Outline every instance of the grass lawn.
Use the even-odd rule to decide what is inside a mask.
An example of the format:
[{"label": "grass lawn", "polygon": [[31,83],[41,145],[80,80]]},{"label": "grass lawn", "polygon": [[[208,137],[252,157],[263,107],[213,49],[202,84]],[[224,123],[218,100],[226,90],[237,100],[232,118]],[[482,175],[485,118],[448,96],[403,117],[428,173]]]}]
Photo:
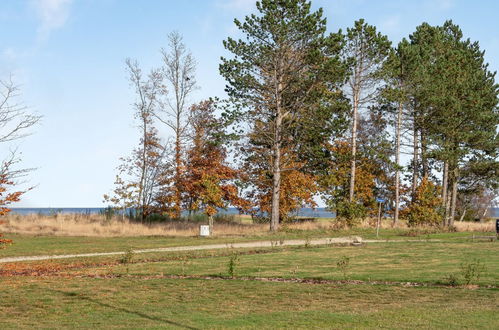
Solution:
[{"label": "grass lawn", "polygon": [[458,288],[410,288],[386,286],[358,285],[339,286],[230,280],[152,279],[119,278],[111,279],[87,279],[83,278],[63,279],[31,279],[9,278],[2,281],[0,319],[0,327],[7,328],[209,328],[231,327],[244,328],[370,328],[374,327],[393,328],[497,328],[499,324],[497,317],[497,290],[484,289],[470,290]]},{"label": "grass lawn", "polygon": [[[95,237],[53,236],[37,236],[6,233],[3,238],[11,239],[15,242],[6,249],[0,251],[0,258],[5,257],[66,254],[104,252],[124,251],[130,248],[137,249],[142,249],[177,246],[212,244],[264,240],[297,239],[328,237],[339,237],[353,235],[360,236],[366,239],[376,239],[375,229],[358,228],[349,230],[286,230],[275,233],[265,233],[260,235],[238,236],[225,236],[205,238],[199,237],[176,237],[154,236],[120,237]],[[472,234],[467,232],[422,234],[415,236],[408,236],[409,231],[405,229],[383,229],[380,234],[379,240],[400,240],[453,239],[457,240],[470,238]],[[492,235],[495,233],[474,233],[478,235]]]},{"label": "grass lawn", "polygon": [[[429,283],[444,282],[449,275],[464,276],[463,266],[479,261],[479,265],[484,267],[479,279],[475,280],[475,284],[499,286],[499,244],[493,242],[473,243],[409,242],[411,243],[395,242],[393,243],[372,243],[362,247],[335,247],[291,248],[268,250],[264,253],[239,255],[234,265],[236,275],[246,277],[272,277],[340,280],[383,281]],[[214,276],[227,276],[231,250],[204,252],[206,257],[201,257],[194,255],[191,259],[187,253],[184,259],[152,262],[141,262],[129,264],[127,268],[130,275],[152,275],[156,274]],[[344,257],[349,258],[348,265],[344,271],[336,265]],[[118,267],[112,271],[124,274],[125,267]],[[95,269],[89,268],[89,272],[107,272],[107,269]],[[223,256],[216,255],[225,252]]]},{"label": "grass lawn", "polygon": [[[390,242],[371,243],[363,246],[281,247],[258,249],[171,252],[133,255],[129,264],[118,264],[119,256],[83,259],[84,267],[69,267],[76,259],[21,263],[14,265],[28,269],[40,266],[56,268],[52,273],[26,273],[22,276],[6,273],[0,277],[0,329],[21,328],[185,328],[189,329],[212,328],[383,328],[400,329],[429,328],[472,328],[499,329],[499,275],[499,242],[469,241],[470,233],[436,234],[412,238],[396,230],[384,233]],[[31,248],[35,254],[121,250],[131,246],[138,248],[179,245],[192,245],[228,241],[274,238],[278,236],[264,236],[208,239],[151,237],[119,238],[40,237],[18,236],[14,245],[3,251],[2,255],[23,254]],[[464,284],[465,272],[461,266],[470,265],[479,260],[481,278],[473,278],[471,286],[454,286],[444,285],[451,274]],[[317,232],[280,233],[287,238],[320,237]],[[328,232],[326,236],[369,235],[364,229],[348,232]],[[292,279],[323,279],[326,283],[292,283]],[[228,278],[230,259],[237,255],[233,265],[235,278]],[[436,237],[443,241],[391,241],[405,239],[424,239]],[[348,264],[342,271],[336,263],[348,257]]]}]

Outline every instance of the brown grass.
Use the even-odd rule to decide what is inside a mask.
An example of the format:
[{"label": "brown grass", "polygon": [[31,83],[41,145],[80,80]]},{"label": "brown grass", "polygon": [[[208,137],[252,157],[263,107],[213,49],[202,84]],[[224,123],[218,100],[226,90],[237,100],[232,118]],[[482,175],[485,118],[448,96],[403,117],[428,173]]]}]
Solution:
[{"label": "brown grass", "polygon": [[[78,236],[107,237],[148,236],[197,236],[199,233],[199,225],[204,223],[176,221],[162,223],[150,224],[134,222],[116,217],[110,220],[106,220],[104,216],[96,214],[87,215],[85,214],[58,214],[53,216],[32,214],[28,215],[16,215],[12,214],[4,217],[4,223],[0,224],[0,232],[35,235]],[[238,223],[216,223],[214,229],[215,236],[236,235],[240,236],[245,235],[252,235],[262,233],[268,230],[266,225],[254,225]]]},{"label": "brown grass", "polygon": [[[191,237],[199,235],[199,225],[205,223],[199,222],[169,221],[171,222],[150,224],[134,222],[117,217],[107,220],[103,215],[95,214],[71,214],[39,215],[35,214],[25,215],[10,214],[3,218],[0,224],[0,232],[35,235],[73,236],[108,237],[149,236],[168,236]],[[268,224],[252,224],[249,218],[242,216],[237,218],[241,223],[215,223],[214,236],[239,236],[256,235],[268,233]],[[302,231],[313,230],[339,230],[337,222],[326,219],[322,219],[314,222],[293,223],[284,225],[288,228]],[[455,227],[458,232],[495,232],[495,226],[493,222],[476,223],[464,222],[455,222]],[[374,219],[366,219],[358,226],[362,228],[374,228],[376,223]],[[388,229],[393,227],[390,219],[384,219],[381,224],[381,228]],[[400,221],[394,228],[408,229],[406,222]]]},{"label": "brown grass", "polygon": [[[480,223],[468,222],[458,222],[454,222],[454,226],[457,232],[495,232],[495,223],[492,221]],[[320,220],[315,222],[308,222],[288,224],[288,228],[300,230],[315,230],[319,229],[326,230],[331,230],[340,229],[335,221]],[[394,227],[391,219],[383,219],[380,228],[385,229],[409,229],[406,221],[403,220],[399,221]],[[367,218],[369,219],[362,220],[358,226],[360,228],[376,228],[376,219],[372,218]],[[411,229],[427,229],[430,227],[417,227]],[[435,231],[439,231],[436,227]]]},{"label": "brown grass", "polygon": [[480,222],[454,222],[454,226],[455,226],[458,232],[495,232],[495,222],[491,221],[487,221],[489,222],[478,223]]}]

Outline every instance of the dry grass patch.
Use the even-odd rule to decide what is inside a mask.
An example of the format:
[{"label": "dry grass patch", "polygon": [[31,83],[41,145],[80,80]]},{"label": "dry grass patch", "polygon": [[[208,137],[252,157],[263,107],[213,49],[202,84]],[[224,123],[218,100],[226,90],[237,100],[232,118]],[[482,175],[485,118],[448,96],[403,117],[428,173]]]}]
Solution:
[{"label": "dry grass patch", "polygon": [[[199,233],[199,225],[202,223],[179,221],[172,221],[160,223],[142,223],[125,220],[117,217],[107,220],[104,216],[96,214],[57,214],[52,216],[46,215],[19,215],[11,214],[4,218],[3,222],[0,226],[0,232],[30,235],[80,236],[95,237],[119,237],[142,236],[167,236],[188,237],[197,236]],[[268,229],[266,225],[259,225],[236,223],[220,223],[215,225],[214,232],[215,236],[233,236],[254,235],[266,232]]]}]

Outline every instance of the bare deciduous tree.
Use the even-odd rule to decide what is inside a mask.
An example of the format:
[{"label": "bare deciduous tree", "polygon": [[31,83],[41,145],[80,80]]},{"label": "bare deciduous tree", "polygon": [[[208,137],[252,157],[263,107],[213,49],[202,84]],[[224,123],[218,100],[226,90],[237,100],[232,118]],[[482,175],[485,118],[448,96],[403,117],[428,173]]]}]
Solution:
[{"label": "bare deciduous tree", "polygon": [[177,32],[173,32],[168,35],[169,45],[168,49],[162,49],[163,63],[162,74],[169,86],[170,91],[170,96],[163,105],[161,113],[158,113],[158,119],[169,127],[174,132],[174,145],[175,153],[174,158],[173,199],[174,217],[179,219],[181,215],[183,186],[182,180],[184,169],[184,145],[189,124],[188,115],[188,98],[196,88],[195,72],[196,68],[196,62],[192,55],[186,48],[181,35]]},{"label": "bare deciduous tree", "polygon": [[41,120],[41,116],[30,112],[28,108],[20,100],[20,87],[14,83],[11,75],[7,80],[0,80],[0,144],[10,144],[11,148],[1,149],[8,150],[6,154],[1,154],[2,160],[0,166],[0,215],[9,211],[6,207],[8,204],[19,201],[21,195],[32,188],[28,188],[21,191],[12,191],[12,188],[18,184],[20,178],[26,176],[32,169],[27,168],[23,169],[17,168],[17,164],[21,161],[17,147],[14,145],[15,141],[30,135],[30,129]]},{"label": "bare deciduous tree", "polygon": [[[126,63],[130,78],[130,83],[136,94],[137,98],[133,105],[135,110],[134,115],[138,122],[137,126],[140,131],[140,144],[132,153],[131,157],[122,159],[123,163],[118,167],[120,174],[116,177],[114,196],[103,195],[105,200],[125,208],[131,206],[135,208],[139,217],[142,221],[153,211],[152,206],[158,186],[158,177],[161,171],[161,164],[165,154],[165,147],[161,144],[154,122],[161,100],[166,94],[166,89],[163,83],[163,76],[160,69],[153,69],[145,78],[137,62],[127,59]],[[124,180],[120,175],[127,176]]]}]

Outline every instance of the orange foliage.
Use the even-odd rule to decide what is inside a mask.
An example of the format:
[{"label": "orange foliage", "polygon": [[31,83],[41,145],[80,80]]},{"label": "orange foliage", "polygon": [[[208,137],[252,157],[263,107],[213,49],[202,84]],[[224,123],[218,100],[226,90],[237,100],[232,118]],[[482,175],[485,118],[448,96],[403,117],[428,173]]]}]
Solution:
[{"label": "orange foliage", "polygon": [[[314,196],[318,191],[318,187],[315,176],[297,170],[303,166],[298,162],[292,160],[290,154],[285,154],[283,161],[287,163],[288,170],[281,171],[280,199],[279,204],[280,222],[288,220],[292,213],[297,211],[303,207],[310,207],[315,208],[317,205],[314,200]],[[271,210],[272,192],[272,177],[270,171],[264,170],[265,166],[258,166],[252,169],[252,179],[255,189],[249,194],[255,205],[260,213],[270,214]]]},{"label": "orange foliage", "polygon": [[231,182],[238,177],[238,171],[229,166],[226,162],[226,150],[222,143],[223,130],[214,115],[215,106],[213,100],[207,100],[191,107],[191,113],[193,132],[192,138],[193,142],[191,149],[188,150],[187,169],[184,181],[184,188],[187,193],[188,207],[189,210],[203,210],[208,216],[212,216],[216,214],[218,208],[226,208],[229,204],[243,209],[248,208],[248,202],[239,197],[238,188]]},{"label": "orange foliage", "polygon": [[[14,160],[3,162],[0,175],[0,216],[4,216],[12,210],[7,207],[11,204],[20,201],[21,196],[27,191],[19,191],[9,192],[7,188],[14,186],[15,182],[9,178],[12,176],[10,175],[9,168]],[[3,239],[0,232],[0,249],[13,242],[7,239]]]},{"label": "orange foliage", "polygon": [[434,183],[425,176],[416,190],[413,201],[409,205],[409,206],[401,211],[401,216],[407,219],[410,226],[425,225],[439,225],[444,221],[441,213],[438,212],[442,204],[442,200],[440,196],[440,187]]},{"label": "orange foliage", "polygon": [[8,192],[8,187],[14,185],[14,182],[8,179],[8,175],[4,173],[5,174],[0,174],[0,216],[6,215],[7,213],[11,211],[7,206],[12,203],[20,201],[21,195],[25,193],[24,191]]},{"label": "orange foliage", "polygon": [[[322,190],[327,196],[329,206],[332,207],[341,201],[346,199],[348,195],[351,162],[351,148],[349,143],[344,141],[340,141],[329,147],[334,156],[329,169],[329,173],[321,178],[320,183]],[[356,174],[354,191],[355,201],[373,210],[375,209],[375,200],[374,195],[376,184],[375,179],[376,165],[366,158],[358,157],[357,160]]]}]

